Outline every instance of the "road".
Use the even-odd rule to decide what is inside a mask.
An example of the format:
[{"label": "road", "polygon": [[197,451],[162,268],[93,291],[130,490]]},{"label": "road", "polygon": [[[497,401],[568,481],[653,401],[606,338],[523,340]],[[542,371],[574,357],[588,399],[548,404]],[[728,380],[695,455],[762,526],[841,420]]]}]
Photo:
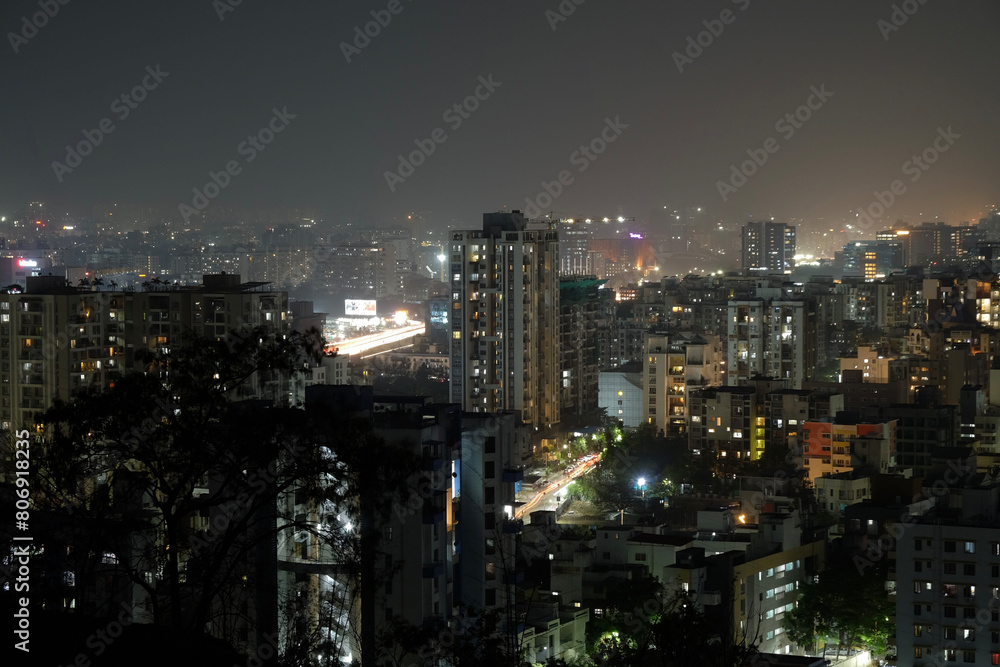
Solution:
[{"label": "road", "polygon": [[515,519],[521,519],[529,513],[538,509],[548,509],[539,505],[547,500],[554,500],[556,493],[575,479],[588,472],[599,462],[601,456],[594,454],[584,458],[568,470],[556,473],[550,476],[548,484],[536,491],[534,495],[526,502],[514,511]]},{"label": "road", "polygon": [[388,347],[395,343],[399,343],[401,347],[410,345],[414,336],[423,334],[425,330],[424,324],[415,324],[372,334],[331,344],[330,347],[337,347],[339,355],[357,355],[378,348]]}]

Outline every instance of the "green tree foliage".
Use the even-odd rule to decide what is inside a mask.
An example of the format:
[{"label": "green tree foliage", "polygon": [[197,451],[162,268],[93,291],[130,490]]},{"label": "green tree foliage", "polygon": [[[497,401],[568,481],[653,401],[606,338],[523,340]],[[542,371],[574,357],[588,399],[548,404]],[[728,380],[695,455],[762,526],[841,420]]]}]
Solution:
[{"label": "green tree foliage", "polygon": [[637,488],[637,480],[643,477],[646,481],[646,497],[653,497],[672,494],[676,489],[676,485],[685,477],[690,460],[686,441],[682,438],[665,437],[657,432],[653,425],[645,424],[632,431],[623,431],[614,426],[609,426],[597,439],[605,447],[600,464],[593,472],[581,478],[576,494],[608,512],[620,512],[631,507],[641,493]]},{"label": "green tree foliage", "polygon": [[682,590],[671,594],[648,598],[632,613],[621,618],[621,629],[608,632],[600,639],[591,655],[593,664],[610,667],[687,667],[694,665],[709,667],[742,667],[758,652],[756,637],[739,641],[732,635],[731,606],[724,603],[710,612],[699,610],[690,595]]},{"label": "green tree foliage", "polygon": [[785,627],[790,639],[801,645],[813,645],[818,639],[827,643],[836,643],[843,647],[870,650],[874,656],[885,655],[888,638],[893,632],[892,618],[895,613],[894,604],[886,593],[884,573],[871,569],[862,574],[851,565],[846,564],[819,574],[819,582],[805,584],[800,588],[797,607],[785,615]]}]

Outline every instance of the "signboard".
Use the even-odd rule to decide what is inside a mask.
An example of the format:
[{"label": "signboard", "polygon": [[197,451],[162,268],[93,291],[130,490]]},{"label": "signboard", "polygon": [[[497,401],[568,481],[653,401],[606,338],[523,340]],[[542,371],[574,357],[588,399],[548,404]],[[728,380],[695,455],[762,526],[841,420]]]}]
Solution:
[{"label": "signboard", "polygon": [[345,302],[345,315],[350,316],[359,316],[372,317],[376,316],[376,300],[369,300],[347,299]]},{"label": "signboard", "polygon": [[449,308],[450,302],[443,299],[434,299],[429,302],[430,316],[430,321],[432,325],[440,325],[447,326],[449,321]]}]

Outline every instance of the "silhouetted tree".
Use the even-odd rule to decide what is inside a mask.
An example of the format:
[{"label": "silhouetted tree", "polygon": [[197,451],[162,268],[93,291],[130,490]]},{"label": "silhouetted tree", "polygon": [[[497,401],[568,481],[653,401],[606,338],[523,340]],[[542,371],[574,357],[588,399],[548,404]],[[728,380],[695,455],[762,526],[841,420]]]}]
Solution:
[{"label": "silhouetted tree", "polygon": [[[36,494],[41,508],[66,519],[64,537],[77,556],[77,590],[88,591],[98,573],[111,570],[146,592],[155,623],[200,630],[208,626],[236,644],[234,618],[253,623],[240,608],[240,591],[247,586],[273,587],[254,567],[255,558],[283,533],[306,531],[341,555],[345,577],[360,573],[365,534],[338,522],[320,524],[292,513],[284,515],[281,499],[295,493],[305,502],[337,506],[354,525],[363,525],[357,498],[374,495],[373,512],[388,516],[395,495],[413,464],[403,451],[372,457],[376,443],[370,423],[320,408],[296,409],[280,398],[288,392],[276,391],[276,400],[239,400],[264,382],[284,383],[323,340],[301,334],[283,335],[269,327],[260,327],[221,341],[189,335],[168,351],[145,351],[138,355],[144,371],[125,374],[103,393],[80,395],[70,404],[58,402],[43,417],[45,444],[36,475]],[[91,554],[115,553],[111,563],[95,564]],[[191,527],[198,516],[210,520],[207,526]]]}]

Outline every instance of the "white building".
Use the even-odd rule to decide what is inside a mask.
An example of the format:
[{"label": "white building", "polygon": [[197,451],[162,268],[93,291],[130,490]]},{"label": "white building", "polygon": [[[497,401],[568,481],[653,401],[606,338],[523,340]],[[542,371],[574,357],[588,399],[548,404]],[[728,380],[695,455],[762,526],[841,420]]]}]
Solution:
[{"label": "white building", "polygon": [[838,520],[838,527],[842,528],[843,511],[848,506],[860,502],[871,497],[872,478],[866,474],[859,474],[853,471],[845,472],[817,477],[814,482],[816,502],[820,508],[828,512]]},{"label": "white building", "polygon": [[801,389],[803,380],[812,377],[816,361],[816,307],[814,301],[798,298],[784,288],[769,288],[764,281],[759,281],[755,299],[729,300],[728,327],[727,380],[729,385],[739,385],[756,376],[765,376],[788,381],[790,388]]},{"label": "white building", "polygon": [[896,542],[896,640],[898,664],[919,667],[947,664],[1000,665],[1000,527],[997,522],[997,484],[987,489],[977,489],[971,496],[968,490],[961,490],[963,510],[951,520],[942,516],[933,521],[924,520],[906,527],[903,536]]},{"label": "white building", "polygon": [[642,388],[642,365],[638,362],[632,362],[616,368],[602,371],[599,375],[599,395],[598,406],[606,410],[606,414],[613,419],[621,420],[626,428],[637,427],[643,423],[645,394]]},{"label": "white building", "polygon": [[645,396],[643,403],[645,422],[655,424],[658,431],[679,433],[685,431],[688,415],[686,395],[689,389],[721,384],[723,363],[722,347],[718,335],[711,335],[650,333],[646,335],[642,385]]}]

